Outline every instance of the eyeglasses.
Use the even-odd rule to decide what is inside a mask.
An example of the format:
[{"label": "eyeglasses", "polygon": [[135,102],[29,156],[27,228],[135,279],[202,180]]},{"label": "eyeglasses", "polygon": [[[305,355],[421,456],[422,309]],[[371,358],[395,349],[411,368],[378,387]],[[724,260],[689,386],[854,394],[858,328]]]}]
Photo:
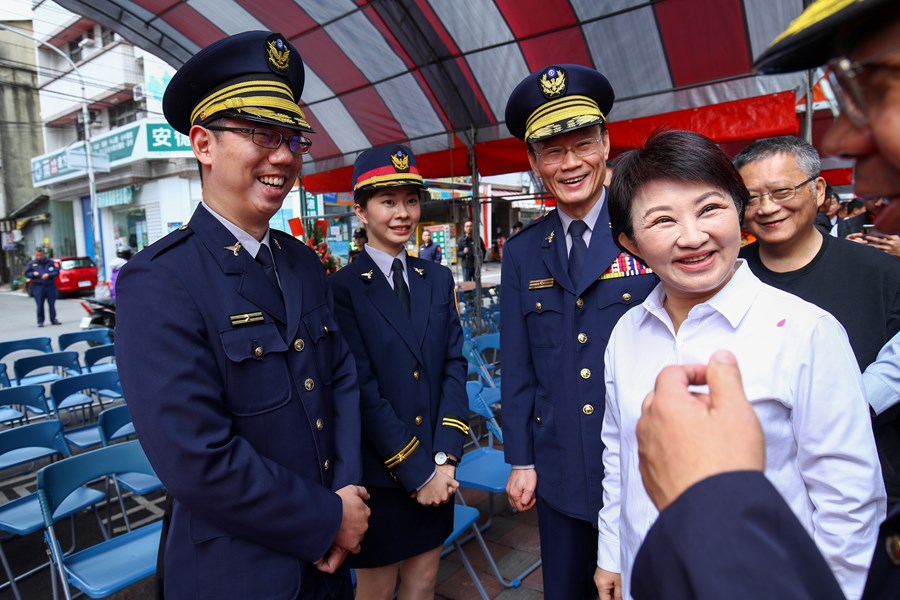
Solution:
[{"label": "eyeglasses", "polygon": [[[216,131],[227,131],[231,132],[249,134],[253,143],[261,147],[269,149],[277,149],[286,138],[281,132],[266,128],[243,128],[237,127],[215,126],[210,125],[205,129]],[[308,153],[313,142],[299,133],[287,138],[288,147],[293,154],[303,154]]]},{"label": "eyeglasses", "polygon": [[847,57],[839,57],[828,62],[826,66],[826,73],[842,112],[858,127],[865,127],[869,121],[868,114],[869,107],[865,97],[865,91],[871,88],[861,81],[861,76],[867,71],[872,72],[881,70],[900,71],[900,66],[882,64],[875,62],[886,56],[899,50],[900,46],[883,52],[862,61],[852,62]]},{"label": "eyeglasses", "polygon": [[568,148],[557,146],[546,148],[539,151],[536,150],[535,153],[543,163],[550,165],[561,163],[566,157],[568,152],[571,151],[579,158],[585,158],[594,154],[600,150],[602,137],[595,139],[585,139],[580,141]]},{"label": "eyeglasses", "polygon": [[756,207],[760,205],[764,196],[769,196],[772,202],[779,204],[787,202],[794,198],[798,190],[805,185],[817,179],[819,175],[815,175],[795,186],[777,189],[769,192],[749,196],[748,206],[752,207]]}]

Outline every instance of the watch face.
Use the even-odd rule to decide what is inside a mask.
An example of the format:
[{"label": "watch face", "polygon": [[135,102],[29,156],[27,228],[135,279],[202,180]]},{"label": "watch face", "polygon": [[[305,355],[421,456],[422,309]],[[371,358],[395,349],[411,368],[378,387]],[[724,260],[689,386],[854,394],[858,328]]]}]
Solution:
[{"label": "watch face", "polygon": [[443,465],[447,463],[448,456],[444,451],[440,451],[435,454],[434,460],[437,465]]}]

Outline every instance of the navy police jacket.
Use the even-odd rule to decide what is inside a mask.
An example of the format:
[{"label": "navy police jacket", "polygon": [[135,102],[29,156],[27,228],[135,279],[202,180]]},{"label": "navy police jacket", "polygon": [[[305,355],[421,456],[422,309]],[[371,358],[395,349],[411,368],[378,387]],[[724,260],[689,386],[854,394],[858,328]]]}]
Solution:
[{"label": "navy police jacket", "polygon": [[[44,261],[39,261],[33,258],[27,263],[24,272],[26,278],[30,280],[33,284],[42,285],[45,283],[52,284],[54,279],[56,279],[59,273],[57,266],[54,260],[45,257]],[[48,275],[47,280],[43,279],[44,274]]]},{"label": "navy police jacket", "polygon": [[[639,551],[632,574],[633,595],[637,600],[658,598],[662,589],[667,599],[680,600],[787,598],[799,600],[843,600],[844,596],[834,576],[815,544],[782,497],[761,472],[742,471],[712,476],[692,486],[663,511],[648,533]],[[862,600],[896,599],[900,594],[900,508],[894,507],[881,527]]]},{"label": "navy police jacket", "polygon": [[506,461],[513,465],[535,465],[538,479],[537,494],[560,513],[595,523],[602,503],[602,444],[600,436],[605,404],[604,352],[613,327],[626,311],[643,301],[659,279],[628,254],[622,254],[611,238],[606,200],[593,229],[581,281],[570,282],[565,233],[556,210],[527,226],[504,244],[501,292],[503,370],[502,387],[504,448]]},{"label": "navy police jacket", "polygon": [[405,314],[397,297],[384,275],[364,248],[356,261],[332,275],[328,280],[333,292],[338,323],[355,356],[358,373],[363,431],[363,484],[372,486],[399,487],[410,493],[422,485],[434,471],[433,452],[442,451],[461,457],[468,430],[468,401],[465,387],[466,363],[461,354],[463,336],[455,303],[455,285],[449,268],[407,255],[407,274],[410,290],[411,317]]},{"label": "navy police jacket", "polygon": [[322,267],[314,252],[287,234],[271,230],[270,242],[283,293],[284,302],[251,255],[235,244],[235,238],[204,207],[198,207],[188,224],[134,256],[122,270],[117,283],[117,361],[121,381],[139,440],[173,500],[170,529],[164,547],[166,598],[298,598],[321,577],[311,563],[322,557],[333,543],[342,519],[342,501],[333,491],[360,479],[358,391],[355,364],[334,318]]}]

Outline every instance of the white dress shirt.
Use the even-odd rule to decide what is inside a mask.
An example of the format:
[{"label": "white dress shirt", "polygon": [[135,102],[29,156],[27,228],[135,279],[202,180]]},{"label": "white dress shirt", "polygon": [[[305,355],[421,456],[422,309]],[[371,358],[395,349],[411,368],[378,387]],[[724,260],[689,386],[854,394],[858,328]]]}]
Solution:
[{"label": "white dress shirt", "polygon": [[861,377],[844,329],[829,313],[797,297],[760,282],[741,259],[732,278],[712,299],[693,307],[677,333],[663,305],[665,294],[661,283],[642,304],[626,313],[613,330],[605,355],[607,400],[602,430],[604,449],[603,507],[599,514],[598,567],[622,574],[624,598],[630,598],[631,571],[640,545],[658,514],[643,485],[639,471],[636,427],[643,401],[663,367],[672,364],[707,363],[714,350],[728,349],[736,355],[746,394],[760,420],[766,440],[766,474],[815,541],[849,599],[861,597],[880,522],[886,513],[886,498]]},{"label": "white dress shirt", "polygon": [[393,256],[366,243],[364,249],[369,255],[386,278],[388,283],[393,291],[394,286],[392,272],[393,259],[397,258],[400,259],[403,266],[402,275],[409,288],[409,282],[407,272],[406,258],[407,256],[405,248],[400,251],[397,255]]},{"label": "white dress shirt", "polygon": [[[604,187],[598,200],[582,219],[587,227],[582,237],[586,247],[589,248],[592,234],[594,230],[604,202],[606,199],[606,187]],[[567,249],[567,257],[572,247],[572,239],[569,231],[569,227],[574,218],[565,213],[564,209],[558,206],[557,209],[563,229],[566,233],[565,237]],[[608,227],[610,223],[600,223],[601,226]]]}]

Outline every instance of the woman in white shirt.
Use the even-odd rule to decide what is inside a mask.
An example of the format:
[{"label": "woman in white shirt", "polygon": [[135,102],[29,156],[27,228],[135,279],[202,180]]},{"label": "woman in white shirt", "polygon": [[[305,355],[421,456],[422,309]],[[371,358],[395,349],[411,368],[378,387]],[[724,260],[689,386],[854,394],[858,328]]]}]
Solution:
[{"label": "woman in white shirt", "polygon": [[[658,514],[641,483],[635,430],[643,401],[664,366],[677,363],[706,363],[715,350],[725,348],[737,354],[746,392],[762,424],[766,439],[766,474],[816,541],[848,598],[860,598],[886,501],[862,383],[845,331],[830,314],[794,296],[761,283],[738,256],[741,241],[740,224],[749,193],[727,156],[707,138],[687,131],[663,131],[652,134],[643,148],[619,156],[612,181],[609,208],[613,238],[653,269],[662,281],[644,302],[624,315],[613,331],[605,355],[607,400],[602,432],[604,451],[603,507],[599,514],[598,568],[595,577],[601,600],[630,596],[630,573],[640,544]],[[784,203],[815,202],[805,189]]]}]

